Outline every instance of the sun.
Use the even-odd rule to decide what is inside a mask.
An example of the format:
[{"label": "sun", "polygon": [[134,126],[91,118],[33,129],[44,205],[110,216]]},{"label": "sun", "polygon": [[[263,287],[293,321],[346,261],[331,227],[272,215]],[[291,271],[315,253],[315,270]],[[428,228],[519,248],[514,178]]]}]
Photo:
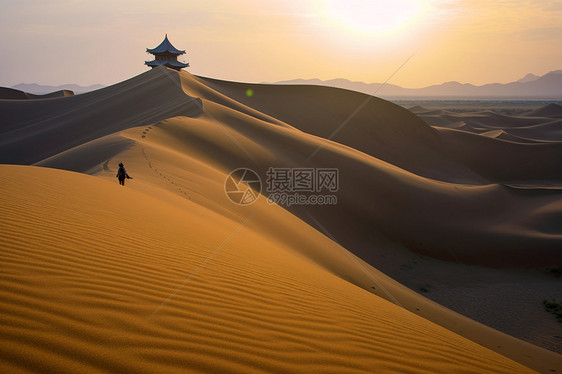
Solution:
[{"label": "sun", "polygon": [[347,32],[353,32],[359,36],[370,37],[379,37],[388,36],[408,30],[410,26],[424,16],[424,2],[415,0],[330,0],[325,5],[324,9],[327,20]]}]

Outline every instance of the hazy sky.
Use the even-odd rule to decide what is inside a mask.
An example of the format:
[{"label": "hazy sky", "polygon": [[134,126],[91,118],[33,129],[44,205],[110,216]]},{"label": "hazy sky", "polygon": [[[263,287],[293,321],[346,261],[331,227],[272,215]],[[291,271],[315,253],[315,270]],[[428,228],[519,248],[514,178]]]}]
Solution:
[{"label": "hazy sky", "polygon": [[562,68],[562,1],[516,0],[436,0],[422,1],[400,0],[211,0],[204,1],[176,0],[157,1],[151,0],[0,0],[0,86],[10,86],[21,82],[47,84],[76,83],[86,85],[95,83],[112,84],[146,71],[143,62],[151,57],[144,50],[158,46],[166,32],[176,48],[188,50],[183,59],[192,65],[186,70],[195,74],[236,81],[269,82],[299,78],[344,78],[369,82],[383,82],[410,56],[414,55],[389,82],[407,87],[420,87],[452,80],[477,84],[514,81],[530,72],[539,75]]}]

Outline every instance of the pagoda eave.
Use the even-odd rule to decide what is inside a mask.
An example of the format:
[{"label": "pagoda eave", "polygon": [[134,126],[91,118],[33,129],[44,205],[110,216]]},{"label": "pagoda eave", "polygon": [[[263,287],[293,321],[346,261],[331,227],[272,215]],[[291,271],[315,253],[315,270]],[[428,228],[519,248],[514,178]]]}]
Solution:
[{"label": "pagoda eave", "polygon": [[154,60],[150,61],[145,61],[145,65],[152,67],[152,68],[163,65],[167,67],[172,68],[178,70],[184,68],[189,67],[189,63],[183,63],[178,61],[174,61],[168,60],[169,61],[161,60]]},{"label": "pagoda eave", "polygon": [[179,50],[173,51],[167,51],[169,50],[155,52],[154,49],[148,49],[147,47],[146,52],[157,56],[158,55],[173,55],[178,56],[182,55],[186,53],[187,52]]}]

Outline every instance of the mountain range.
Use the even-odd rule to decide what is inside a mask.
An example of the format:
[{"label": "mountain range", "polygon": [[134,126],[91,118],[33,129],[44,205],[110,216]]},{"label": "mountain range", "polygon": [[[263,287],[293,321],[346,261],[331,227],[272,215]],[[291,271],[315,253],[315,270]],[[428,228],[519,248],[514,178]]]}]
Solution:
[{"label": "mountain range", "polygon": [[[503,98],[508,99],[562,99],[562,70],[556,70],[540,76],[530,73],[516,81],[504,84],[500,83],[494,83],[477,86],[469,83],[461,83],[454,80],[437,85],[433,85],[421,88],[407,88],[392,84],[368,83],[340,78],[328,80],[312,79],[295,79],[275,82],[279,84],[302,84],[337,87],[385,98],[420,98],[418,97],[441,99],[445,98],[456,99],[486,98],[491,99]],[[73,84],[66,84],[57,86],[21,83],[10,87],[30,94],[41,95],[48,94],[56,91],[67,90],[72,91],[77,94],[93,91],[106,86],[99,84],[84,86]]]},{"label": "mountain range", "polygon": [[11,88],[35,95],[42,95],[51,93],[63,90],[68,91],[72,91],[76,94],[84,93],[96,90],[106,86],[100,84],[96,84],[88,86],[82,86],[75,84],[67,84],[56,86],[46,85],[42,85],[34,83],[29,84],[25,83],[21,83],[16,85],[11,87]]},{"label": "mountain range", "polygon": [[444,98],[453,99],[462,99],[481,98],[496,99],[500,98],[511,99],[562,99],[562,70],[556,70],[541,76],[529,74],[516,81],[505,84],[497,83],[487,84],[479,86],[467,83],[460,83],[456,81],[452,81],[437,85],[433,85],[421,88],[406,88],[391,84],[373,83],[367,83],[359,81],[352,81],[345,79],[334,79],[325,81],[318,79],[298,79],[276,82],[282,84],[300,84],[329,86],[347,89],[385,98],[416,98],[420,97],[440,99]]}]

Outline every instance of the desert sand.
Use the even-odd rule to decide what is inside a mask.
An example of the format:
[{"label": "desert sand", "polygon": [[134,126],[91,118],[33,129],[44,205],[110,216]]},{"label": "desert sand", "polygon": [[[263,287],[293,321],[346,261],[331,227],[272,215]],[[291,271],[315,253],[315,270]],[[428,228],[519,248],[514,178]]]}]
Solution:
[{"label": "desert sand", "polygon": [[62,90],[46,94],[40,95],[32,94],[15,89],[12,88],[0,87],[0,100],[15,100],[38,99],[43,99],[64,97],[73,96],[74,92],[67,90]]},{"label": "desert sand", "polygon": [[[479,124],[465,114],[465,123],[441,112],[437,125],[429,120],[433,114],[414,113],[384,100],[345,90],[322,87],[255,85],[220,81],[158,67],[122,83],[86,94],[38,100],[0,100],[0,161],[2,170],[0,253],[3,301],[0,315],[2,371],[93,371],[294,372],[498,373],[562,371],[559,349],[551,330],[540,332],[532,344],[511,336],[519,318],[503,329],[508,335],[437,304],[414,290],[428,272],[440,277],[434,294],[443,298],[458,286],[484,288],[511,270],[513,284],[500,291],[513,296],[526,281],[512,272],[528,272],[541,282],[540,292],[555,297],[559,281],[536,270],[559,265],[562,234],[560,230],[562,145],[541,111],[506,123],[520,132],[495,128],[491,113],[478,114]],[[253,169],[265,180],[268,167],[308,167],[339,168],[338,204],[283,207],[268,204],[262,195],[253,205],[239,206],[229,201],[223,189],[226,176],[239,166]],[[540,302],[524,308],[535,313],[529,324],[559,328],[553,316],[543,311]],[[119,187],[114,175],[121,160],[134,179]],[[421,270],[400,271],[400,262],[423,258]],[[471,295],[475,311],[480,300],[492,301],[498,291]],[[502,317],[487,306],[482,321],[488,325]],[[493,273],[478,283],[470,280],[489,271]],[[532,141],[501,139],[503,133]],[[496,306],[512,316],[499,299]],[[450,298],[457,302],[464,297],[459,292]]]}]

